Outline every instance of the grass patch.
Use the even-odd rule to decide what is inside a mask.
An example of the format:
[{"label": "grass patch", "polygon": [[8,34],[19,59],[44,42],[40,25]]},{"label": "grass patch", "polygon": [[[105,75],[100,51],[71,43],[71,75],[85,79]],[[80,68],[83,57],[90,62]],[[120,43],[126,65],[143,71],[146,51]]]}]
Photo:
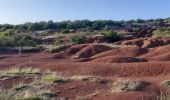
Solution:
[{"label": "grass patch", "polygon": [[15,91],[23,91],[27,89],[27,88],[31,88],[30,87],[28,84],[24,84],[24,82],[20,82],[20,83],[14,86],[13,89]]},{"label": "grass patch", "polygon": [[167,80],[163,82],[163,85],[168,88],[170,88],[170,80]]},{"label": "grass patch", "polygon": [[40,73],[40,69],[35,68],[31,67],[20,68],[18,67],[13,67],[15,68],[10,68],[5,70],[1,70],[0,73],[5,74],[35,74]]},{"label": "grass patch", "polygon": [[39,74],[40,73],[40,69],[35,68],[31,67],[20,68],[18,67],[15,67],[11,68],[3,70],[0,71],[0,80],[4,80],[13,78],[23,75],[27,75],[30,74],[28,75]]},{"label": "grass patch", "polygon": [[24,96],[24,100],[48,100],[55,97],[55,93],[54,95],[50,90],[41,90],[35,93],[29,92],[31,91],[26,91]]},{"label": "grass patch", "polygon": [[99,77],[95,76],[90,76],[86,75],[82,76],[84,75],[76,75],[69,77],[66,79],[73,81],[88,81],[92,82],[101,83],[102,81]]},{"label": "grass patch", "polygon": [[170,100],[170,94],[166,93],[161,93],[158,97],[157,95],[157,100]]},{"label": "grass patch", "polygon": [[138,91],[143,89],[141,88],[144,88],[146,84],[146,82],[142,81],[127,80],[119,80],[117,81],[113,84],[112,91],[115,92],[132,91]]},{"label": "grass patch", "polygon": [[97,77],[91,76],[86,76],[88,75],[85,76],[79,75],[75,75],[68,78],[69,79],[75,81],[80,81],[92,79],[96,78]]},{"label": "grass patch", "polygon": [[42,81],[48,83],[59,83],[64,82],[64,80],[62,76],[57,74],[56,72],[53,72],[49,74],[44,74],[42,77]]},{"label": "grass patch", "polygon": [[[16,76],[30,76],[34,78],[34,80],[30,83],[29,84],[22,82],[16,82],[11,89],[4,89],[6,88],[0,89],[0,100],[49,100],[54,99],[55,95],[49,89],[48,91],[46,86],[51,86],[51,84],[56,83],[60,83],[65,81],[63,77],[55,72],[48,71],[47,73],[41,73],[39,69],[35,69],[31,67],[25,68],[20,68],[16,67],[18,68],[13,68],[0,71],[0,77],[3,79]],[[39,73],[38,75],[36,74]]]}]

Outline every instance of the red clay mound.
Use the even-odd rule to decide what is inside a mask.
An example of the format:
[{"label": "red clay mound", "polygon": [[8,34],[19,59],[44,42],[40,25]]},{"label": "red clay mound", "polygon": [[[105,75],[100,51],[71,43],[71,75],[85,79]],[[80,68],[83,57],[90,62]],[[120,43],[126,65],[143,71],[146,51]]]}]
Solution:
[{"label": "red clay mound", "polygon": [[124,41],[120,41],[115,44],[128,45],[133,45],[144,48],[152,48],[156,47],[170,44],[170,38],[139,38],[141,39],[136,39]]},{"label": "red clay mound", "polygon": [[142,48],[152,48],[160,46],[163,46],[164,44],[162,40],[160,39],[154,39],[148,38],[150,39],[143,40],[143,43]]},{"label": "red clay mound", "polygon": [[82,49],[88,45],[86,44],[81,44],[77,45],[74,45],[64,51],[65,54],[69,55],[73,55],[80,51]]},{"label": "red clay mound", "polygon": [[121,48],[112,50],[102,53],[96,55],[91,58],[98,58],[108,56],[124,56],[128,57],[126,56],[130,57],[134,57],[148,52],[148,49],[137,47],[129,47],[125,48]]},{"label": "red clay mound", "polygon": [[59,59],[65,58],[69,58],[71,56],[75,54],[88,45],[86,44],[80,44],[78,45],[74,45],[70,47],[65,50],[60,52],[61,53],[56,53],[54,56],[54,58]]},{"label": "red clay mound", "polygon": [[77,53],[74,57],[77,58],[88,58],[99,53],[104,52],[110,50],[112,50],[112,48],[108,46],[102,45],[89,45],[87,46]]},{"label": "red clay mound", "polygon": [[165,45],[167,46],[163,46],[155,48],[150,50],[150,52],[140,57],[149,58],[156,56],[159,56],[160,55],[169,53],[170,47],[170,45]]},{"label": "red clay mound", "polygon": [[164,54],[156,56],[149,58],[150,61],[170,61],[170,53],[165,53],[167,54]]},{"label": "red clay mound", "polygon": [[161,39],[165,45],[170,44],[170,38],[163,38]]},{"label": "red clay mound", "polygon": [[100,62],[113,63],[126,63],[139,62],[146,62],[146,60],[141,58],[125,57],[123,56],[106,56],[108,57],[104,57],[93,60],[93,62]]},{"label": "red clay mound", "polygon": [[132,40],[122,41],[122,43],[120,44],[125,45],[134,45],[140,47],[143,45],[143,39],[134,39]]}]

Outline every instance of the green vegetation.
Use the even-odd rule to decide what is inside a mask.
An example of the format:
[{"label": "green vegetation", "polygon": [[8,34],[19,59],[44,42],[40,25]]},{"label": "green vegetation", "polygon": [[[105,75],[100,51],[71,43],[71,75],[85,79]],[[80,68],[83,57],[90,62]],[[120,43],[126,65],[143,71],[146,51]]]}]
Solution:
[{"label": "green vegetation", "polygon": [[34,94],[27,91],[26,91],[24,96],[24,100],[47,100],[51,99],[55,97],[55,94],[53,93],[49,90],[42,90],[40,91],[39,91]]},{"label": "green vegetation", "polygon": [[64,78],[63,80],[62,76],[59,75],[58,76],[56,72],[51,72],[53,73],[46,74],[42,76],[42,81],[48,83],[57,83],[64,82]]},{"label": "green vegetation", "polygon": [[117,33],[112,31],[108,31],[110,32],[106,32],[102,34],[105,36],[107,42],[113,42],[121,40],[120,39],[120,35]]},{"label": "green vegetation", "polygon": [[74,35],[70,37],[70,39],[71,43],[76,44],[81,44],[85,43],[86,37],[85,36],[81,34],[76,34],[78,35]]},{"label": "green vegetation", "polygon": [[0,80],[11,79],[11,78],[15,78],[21,75],[28,75],[39,74],[40,72],[40,70],[36,68],[28,67],[24,68],[14,67],[16,68],[12,68],[3,70],[0,71]]},{"label": "green vegetation", "polygon": [[6,32],[0,32],[0,45],[1,49],[3,47],[20,47],[21,48],[25,46],[36,46],[36,42],[35,41],[31,35],[21,34],[15,33],[15,30],[11,29],[8,30],[4,31]]},{"label": "green vegetation", "polygon": [[97,30],[106,29],[104,30],[111,29],[113,27],[122,27],[127,24],[138,23],[152,23],[161,22],[164,20],[162,19],[151,19],[147,20],[137,19],[138,20],[121,21],[104,20],[97,20],[93,21],[87,20],[82,20],[68,21],[56,22],[50,21],[46,22],[44,21],[33,23],[27,23],[19,25],[12,25],[8,24],[0,25],[0,30],[2,31],[10,29],[14,29],[18,32],[27,31],[35,31],[39,30],[56,29],[61,29],[59,30],[66,29],[78,29],[85,28],[89,30]]},{"label": "green vegetation", "polygon": [[30,87],[28,84],[24,84],[22,81],[21,83],[19,83],[15,86],[13,86],[13,90],[16,91],[23,91]]},{"label": "green vegetation", "polygon": [[35,74],[40,73],[40,70],[36,68],[28,67],[22,68],[18,67],[14,67],[14,68],[7,69],[5,70],[1,70],[0,73],[3,74]]},{"label": "green vegetation", "polygon": [[[51,70],[47,70],[42,72],[41,73],[39,69],[31,67],[24,67],[22,68],[17,68],[5,69],[2,71],[0,73],[3,72],[3,75],[10,75],[8,74],[15,75],[19,75],[18,78],[24,77],[25,79],[30,78],[33,80],[28,83],[24,80],[19,81],[15,82],[11,88],[7,89],[1,85],[0,92],[0,100],[47,100],[60,99],[60,97],[59,97],[56,96],[52,90],[51,92],[51,87],[52,87],[60,83],[61,85],[63,82],[78,81],[86,81],[98,83],[103,81],[102,80],[100,77],[92,76],[79,76],[81,75],[69,76],[65,77],[60,74],[56,72],[52,72]],[[97,90],[97,91],[91,94],[84,96],[77,97],[78,100],[78,98],[80,99],[82,98],[87,99],[93,96],[98,94],[100,91]],[[35,74],[35,73],[39,73],[40,74]],[[62,98],[64,98],[65,97],[61,97]],[[3,79],[6,80],[8,79]]]},{"label": "green vegetation", "polygon": [[[32,78],[32,81],[28,83],[24,82],[24,79],[23,81],[19,81],[13,84],[13,87],[10,89],[5,89],[2,85],[2,89],[0,89],[0,100],[47,100],[51,99],[55,97],[55,93],[54,95],[50,90],[45,88],[46,85],[55,83],[60,82],[61,78],[58,77],[56,73],[54,75],[54,72],[44,73],[40,72],[40,70],[36,68],[28,67],[24,67],[26,68],[13,68],[9,69],[1,70],[0,75],[2,78],[2,75],[12,75],[8,78],[14,78],[13,76],[17,76],[18,74],[18,78],[24,77],[27,78]],[[6,79],[3,80],[6,80],[7,78]],[[38,73],[40,74],[37,74]]]},{"label": "green vegetation", "polygon": [[148,36],[151,36],[153,31],[153,36],[165,37],[169,37],[169,29],[168,25],[169,21],[168,18],[166,19],[155,19],[143,20],[141,19],[124,21],[100,20],[91,21],[89,20],[85,20],[65,21],[59,22],[47,21],[49,22],[44,21],[33,23],[26,23],[18,25],[12,25],[8,24],[0,25],[0,49],[3,48],[12,49],[17,49],[20,53],[23,51],[24,47],[33,47],[37,46],[41,47],[41,45],[53,45],[57,46],[60,45],[73,44],[77,44],[86,43],[88,39],[94,43],[93,39],[97,41],[101,39],[101,37],[95,37],[95,35],[99,35],[102,34],[105,36],[102,42],[115,42],[120,40],[121,39],[125,39],[121,37],[123,37],[128,38],[131,34],[132,38],[133,36],[137,38]]},{"label": "green vegetation", "polygon": [[158,29],[154,31],[153,32],[153,36],[160,37],[170,37],[170,27],[163,27]]}]

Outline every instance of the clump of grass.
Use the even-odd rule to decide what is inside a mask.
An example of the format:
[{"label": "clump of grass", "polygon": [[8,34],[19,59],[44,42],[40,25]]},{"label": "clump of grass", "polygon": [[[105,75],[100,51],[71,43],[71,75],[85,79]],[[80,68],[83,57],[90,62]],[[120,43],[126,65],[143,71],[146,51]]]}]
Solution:
[{"label": "clump of grass", "polygon": [[53,93],[49,90],[41,90],[35,93],[36,92],[26,91],[25,90],[24,100],[48,100],[55,97],[55,94]]},{"label": "clump of grass", "polygon": [[160,95],[157,96],[157,100],[170,100],[170,94],[166,93],[162,93],[161,91]]},{"label": "clump of grass", "polygon": [[145,87],[146,83],[147,82],[141,81],[127,80],[119,80],[117,81],[113,84],[112,91],[115,92],[132,91],[138,91]]},{"label": "clump of grass", "polygon": [[52,74],[44,74],[42,77],[42,81],[48,83],[57,83],[64,82],[64,80],[61,75],[59,75],[55,72],[50,73]]},{"label": "clump of grass", "polygon": [[40,69],[31,67],[20,68],[18,67],[13,67],[15,68],[11,68],[3,70],[0,71],[0,79],[2,80],[10,78],[13,78],[21,75],[22,73],[22,75],[29,74],[36,74],[40,73]]},{"label": "clump of grass", "polygon": [[75,75],[68,78],[71,80],[76,81],[88,80],[90,78],[95,78],[92,76],[85,76],[79,75]]},{"label": "clump of grass", "polygon": [[0,72],[4,74],[35,74],[40,73],[40,69],[35,68],[31,67],[19,68],[21,67],[13,67],[15,68],[10,68],[5,70],[1,70]]},{"label": "clump of grass", "polygon": [[11,78],[15,78],[19,75],[13,74],[1,74],[0,76],[0,80],[5,80]]},{"label": "clump of grass", "polygon": [[17,74],[21,73],[21,69],[18,67],[14,68],[10,68],[6,70],[3,70],[4,73],[9,74]]},{"label": "clump of grass", "polygon": [[[50,100],[54,98],[56,96],[49,90],[45,90],[47,89],[46,86],[53,84],[51,83],[56,83],[65,81],[65,80],[62,76],[55,72],[48,71],[47,73],[41,73],[39,69],[34,69],[31,67],[27,68],[14,68],[1,71],[4,73],[2,74],[1,72],[0,75],[1,76],[5,77],[5,75],[9,75],[13,76],[14,75],[23,76],[27,75],[26,76],[32,75],[36,77],[35,78],[32,82],[28,84],[23,81],[24,82],[18,82],[13,85],[13,88],[9,89],[0,89],[0,100]],[[40,73],[40,74],[38,75],[36,75],[36,73]]]},{"label": "clump of grass", "polygon": [[167,80],[163,82],[163,85],[168,88],[170,88],[170,80]]},{"label": "clump of grass", "polygon": [[28,84],[24,84],[24,82],[21,82],[17,84],[18,85],[13,86],[13,90],[16,91],[23,91],[30,87]]},{"label": "clump of grass", "polygon": [[92,76],[84,75],[85,76],[79,75],[75,75],[70,77],[67,79],[74,81],[85,81],[96,82],[100,82],[102,80],[100,78],[96,76]]},{"label": "clump of grass", "polygon": [[31,67],[27,67],[29,68],[23,68],[21,69],[21,73],[32,74],[36,74],[40,73],[40,69]]},{"label": "clump of grass", "polygon": [[0,100],[17,100],[16,96],[14,96],[15,92],[10,90],[6,90],[1,88],[0,91]]}]

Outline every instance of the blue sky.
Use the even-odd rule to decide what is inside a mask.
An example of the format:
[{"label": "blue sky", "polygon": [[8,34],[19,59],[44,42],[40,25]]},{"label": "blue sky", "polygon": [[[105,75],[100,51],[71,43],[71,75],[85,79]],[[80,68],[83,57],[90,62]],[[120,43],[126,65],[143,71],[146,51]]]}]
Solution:
[{"label": "blue sky", "polygon": [[20,24],[26,22],[46,21],[49,20],[59,21],[66,20],[75,20],[82,19],[97,20],[101,19],[102,20],[125,20],[141,18],[143,19],[156,18],[163,18],[170,17],[170,0],[0,0],[0,24],[8,23],[13,24]]}]

